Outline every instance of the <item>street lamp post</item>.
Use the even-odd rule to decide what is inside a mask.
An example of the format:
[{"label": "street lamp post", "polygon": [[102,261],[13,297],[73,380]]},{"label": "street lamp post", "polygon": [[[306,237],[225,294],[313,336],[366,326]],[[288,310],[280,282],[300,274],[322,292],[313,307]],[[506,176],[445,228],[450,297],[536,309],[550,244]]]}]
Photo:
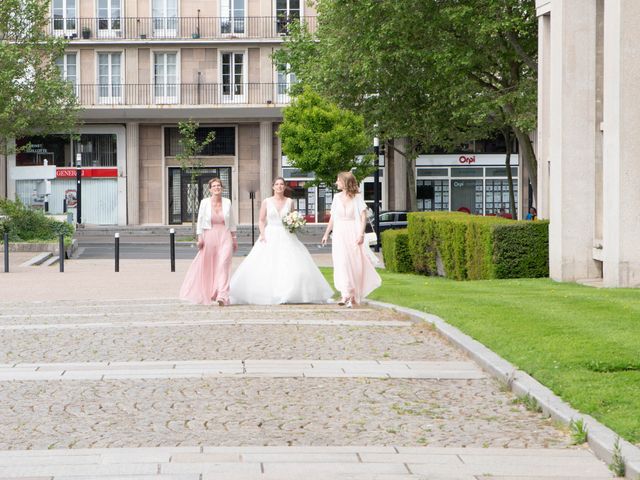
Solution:
[{"label": "street lamp post", "polygon": [[373,144],[375,157],[374,166],[375,164],[374,181],[374,206],[373,210],[374,214],[374,225],[376,236],[376,243],[374,247],[375,252],[379,252],[381,243],[380,240],[379,206],[380,200],[379,172],[380,168],[379,161],[379,155],[380,151],[379,144],[379,139],[376,135],[373,140]]},{"label": "street lamp post", "polygon": [[76,193],[77,198],[76,211],[76,222],[79,226],[82,222],[81,215],[81,183],[82,169],[81,171],[82,163],[82,154],[77,152],[76,157],[76,180],[77,184]]}]

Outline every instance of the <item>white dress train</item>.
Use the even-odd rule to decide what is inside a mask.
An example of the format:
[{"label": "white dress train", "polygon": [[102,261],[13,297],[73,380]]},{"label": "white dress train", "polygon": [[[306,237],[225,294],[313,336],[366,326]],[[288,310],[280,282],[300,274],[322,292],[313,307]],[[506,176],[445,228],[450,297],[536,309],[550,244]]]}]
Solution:
[{"label": "white dress train", "polygon": [[232,277],[230,287],[230,304],[253,304],[260,305],[310,303],[325,303],[333,296],[333,291],[317,267],[306,247],[302,244],[294,233],[290,233],[282,224],[282,217],[291,211],[292,201],[288,199],[280,212],[271,198],[267,200],[267,222],[264,233],[265,241],[258,241],[245,259],[238,267]]}]

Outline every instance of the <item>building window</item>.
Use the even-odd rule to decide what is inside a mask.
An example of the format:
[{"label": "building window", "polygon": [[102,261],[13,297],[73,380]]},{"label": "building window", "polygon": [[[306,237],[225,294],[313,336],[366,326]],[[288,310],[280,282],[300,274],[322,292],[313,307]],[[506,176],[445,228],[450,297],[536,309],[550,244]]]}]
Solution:
[{"label": "building window", "polygon": [[66,53],[61,57],[56,60],[56,64],[60,71],[62,78],[70,83],[74,86],[74,90],[77,86],[77,53]]},{"label": "building window", "polygon": [[80,153],[83,167],[117,167],[117,134],[82,134],[79,141],[74,141],[74,150],[75,154]]},{"label": "building window", "polygon": [[417,180],[417,207],[419,211],[445,211],[449,210],[449,180]]},{"label": "building window", "polygon": [[62,135],[35,136],[21,139],[17,142],[17,146],[24,150],[16,154],[16,166],[43,165],[43,160],[47,160],[49,165],[54,165],[58,167],[75,167],[75,154],[81,153],[82,167],[117,167],[117,134],[81,134],[79,140],[73,140],[73,149],[71,145],[70,135]]},{"label": "building window", "polygon": [[177,15],[178,9],[177,0],[153,0],[152,5],[153,27],[153,36],[156,38],[176,38],[178,28]]},{"label": "building window", "polygon": [[[198,142],[202,142],[211,131],[215,132],[215,139],[205,147],[200,156],[211,156],[222,155],[231,156],[235,155],[235,127],[201,127],[196,130],[196,138]],[[167,127],[165,130],[165,156],[175,156],[182,151],[179,141],[180,137],[179,131],[177,127]]]},{"label": "building window", "polygon": [[232,97],[236,96],[241,98],[244,94],[244,53],[232,52],[222,54],[222,92],[224,96]]},{"label": "building window", "polygon": [[[487,179],[485,189],[485,214],[490,215],[497,214],[502,207],[505,211],[513,215],[514,212],[510,212],[509,188],[507,179]],[[518,193],[518,184],[517,179],[514,178],[513,182],[514,190],[514,194],[517,203]]]},{"label": "building window", "polygon": [[281,34],[288,34],[288,26],[290,22],[298,20],[300,18],[301,10],[301,4],[300,0],[276,0],[276,12],[277,32]]},{"label": "building window", "polygon": [[276,69],[277,71],[277,94],[278,96],[277,103],[288,103],[290,100],[290,90],[291,86],[297,83],[297,79],[295,73],[292,72],[289,65],[278,65]]},{"label": "building window", "polygon": [[75,32],[76,28],[76,0],[53,0],[53,25],[54,31],[63,33],[70,31]]},{"label": "building window", "polygon": [[154,55],[154,91],[156,104],[172,104],[177,103],[177,53],[173,52],[156,52]]},{"label": "building window", "polygon": [[121,28],[121,0],[98,0],[98,31],[100,36],[112,37],[111,33],[117,36]]},{"label": "building window", "polygon": [[243,34],[245,31],[245,0],[221,0],[221,33],[226,34]]},{"label": "building window", "polygon": [[104,103],[109,103],[120,100],[122,96],[121,56],[121,53],[117,52],[113,53],[98,53],[98,72],[99,94],[100,101]]}]

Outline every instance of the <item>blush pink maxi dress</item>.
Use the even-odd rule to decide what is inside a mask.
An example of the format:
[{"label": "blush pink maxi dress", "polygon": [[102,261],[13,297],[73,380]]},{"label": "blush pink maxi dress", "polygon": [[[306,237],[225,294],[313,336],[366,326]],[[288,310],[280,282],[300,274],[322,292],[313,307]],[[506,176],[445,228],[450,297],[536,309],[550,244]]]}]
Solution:
[{"label": "blush pink maxi dress", "polygon": [[347,194],[341,193],[334,197],[331,213],[333,219],[332,256],[334,271],[334,285],[344,299],[353,298],[358,304],[370,293],[381,285],[381,280],[371,259],[372,254],[364,249],[370,249],[365,243],[358,245],[357,241],[360,233],[359,221],[356,217],[358,210],[367,209],[361,196],[357,195],[351,200],[345,198]]},{"label": "blush pink maxi dress", "polygon": [[180,290],[180,299],[201,304],[208,305],[221,300],[225,305],[229,305],[229,293],[233,243],[231,233],[225,225],[223,211],[216,212],[212,207],[211,228],[203,231],[204,246],[200,249],[188,270]]}]

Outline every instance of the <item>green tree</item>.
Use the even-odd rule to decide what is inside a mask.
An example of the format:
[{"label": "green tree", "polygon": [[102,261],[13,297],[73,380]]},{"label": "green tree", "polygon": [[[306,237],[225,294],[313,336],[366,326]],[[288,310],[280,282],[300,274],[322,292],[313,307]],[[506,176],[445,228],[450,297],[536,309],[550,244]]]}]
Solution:
[{"label": "green tree", "polygon": [[204,160],[200,155],[204,148],[215,139],[215,132],[210,131],[202,141],[198,141],[197,132],[200,124],[190,119],[188,122],[178,122],[178,128],[180,135],[178,142],[179,146],[176,158],[180,163],[182,169],[190,175],[190,182],[188,194],[192,212],[192,234],[195,239],[196,235],[196,218],[198,209],[197,184],[197,179],[199,172],[204,166]]},{"label": "green tree", "polygon": [[[304,91],[295,97],[291,105],[285,108],[283,112],[284,119],[279,129],[278,134],[282,142],[282,150],[292,165],[304,172],[314,172],[316,184],[322,183],[332,186],[339,172],[352,170],[359,181],[372,172],[372,156],[365,153],[372,142],[365,129],[363,117],[344,109],[325,99],[307,87]],[[358,154],[363,156],[358,159]]]},{"label": "green tree", "polygon": [[0,196],[6,196],[7,156],[16,151],[13,140],[35,134],[44,135],[55,133],[74,133],[77,129],[78,105],[73,85],[63,80],[55,61],[64,54],[66,43],[64,39],[48,35],[50,2],[46,0],[1,0],[0,5],[0,96],[0,176],[4,175],[5,180],[0,187]]},{"label": "green tree", "polygon": [[[483,137],[507,127],[519,140],[524,160],[529,163],[534,184],[537,168],[528,133],[535,127],[536,103],[536,70],[537,26],[533,2],[518,0],[404,0],[363,0],[354,3],[337,0],[318,0],[319,27],[313,36],[302,25],[292,29],[292,36],[275,56],[278,63],[289,65],[301,81],[340,105],[364,115],[370,127],[377,122],[380,136],[387,139],[407,137],[406,149],[402,152],[412,163],[419,152],[430,146],[450,148],[466,140]],[[408,190],[412,195],[411,207],[415,208],[414,168],[409,168]]]}]

